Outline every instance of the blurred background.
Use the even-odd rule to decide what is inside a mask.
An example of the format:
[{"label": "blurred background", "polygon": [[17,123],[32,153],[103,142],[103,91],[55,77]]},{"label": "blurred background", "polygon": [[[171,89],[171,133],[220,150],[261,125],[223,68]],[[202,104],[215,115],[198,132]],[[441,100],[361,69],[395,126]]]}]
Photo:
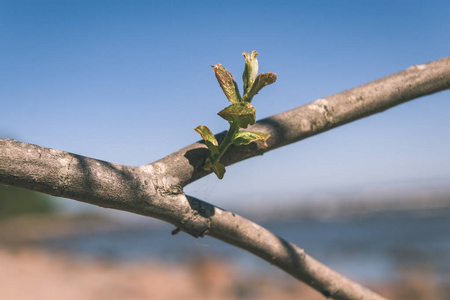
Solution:
[{"label": "blurred background", "polygon": [[[140,165],[155,161],[199,139],[194,127],[204,124],[216,133],[227,129],[227,123],[215,114],[228,104],[209,65],[220,62],[233,74],[239,84],[244,65],[243,51],[258,50],[260,72],[276,72],[279,80],[254,98],[258,120],[408,68],[448,56],[450,48],[450,3],[446,1],[201,1],[137,1],[1,0],[0,7],[0,136],[121,164]],[[229,167],[223,181],[210,175],[186,187],[186,193],[248,217],[303,248],[312,256],[347,276],[391,297],[402,299],[444,299],[450,287],[450,164],[449,95],[448,91],[422,98]],[[312,299],[323,297],[249,254],[209,238],[196,240],[184,234],[170,237],[171,226],[155,220],[8,187],[0,187],[0,299],[28,299],[31,292],[42,299],[104,299],[172,299],[180,295],[201,299],[294,299],[300,295]],[[17,278],[23,278],[26,288],[17,289]],[[168,280],[177,287],[163,288]],[[51,280],[57,283],[43,288]]]}]

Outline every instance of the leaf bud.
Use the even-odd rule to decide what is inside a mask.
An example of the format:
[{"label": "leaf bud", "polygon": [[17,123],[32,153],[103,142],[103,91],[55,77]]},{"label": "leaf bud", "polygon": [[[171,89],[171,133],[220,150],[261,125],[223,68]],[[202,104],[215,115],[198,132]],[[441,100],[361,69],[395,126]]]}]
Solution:
[{"label": "leaf bud", "polygon": [[235,103],[241,101],[241,97],[236,83],[232,74],[228,71],[219,63],[217,64],[212,66],[217,79],[224,93],[230,102]]},{"label": "leaf bud", "polygon": [[250,90],[253,84],[258,73],[258,61],[256,57],[258,54],[256,50],[253,50],[251,54],[247,53],[249,52],[244,52],[243,55],[245,58],[245,67],[243,75],[244,91],[244,95]]}]

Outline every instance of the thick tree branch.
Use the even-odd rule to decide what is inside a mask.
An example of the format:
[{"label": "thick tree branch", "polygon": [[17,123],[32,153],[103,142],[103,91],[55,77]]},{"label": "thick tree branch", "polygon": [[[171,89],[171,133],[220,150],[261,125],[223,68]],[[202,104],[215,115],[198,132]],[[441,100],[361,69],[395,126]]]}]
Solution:
[{"label": "thick tree branch", "polygon": [[[182,190],[185,185],[207,174],[200,168],[209,150],[201,143],[195,143],[154,163],[137,167],[125,166],[97,160],[66,152],[23,143],[8,139],[0,139],[0,183],[29,189],[57,196],[69,198],[104,207],[123,210],[164,220],[196,237],[207,234],[249,251],[275,265],[334,299],[384,299],[340,275],[306,255],[302,250],[248,220],[209,204],[185,195]],[[415,66],[401,72],[344,92],[328,97],[260,121],[251,129],[272,134],[266,149],[257,144],[231,149],[222,160],[228,165],[319,133],[352,121],[381,111],[415,98],[450,88],[450,58],[445,58],[425,65]]]},{"label": "thick tree branch", "polygon": [[[221,160],[224,165],[229,165],[283,146],[309,137],[351,122],[383,111],[405,102],[450,88],[450,56],[426,64],[413,66],[403,71],[380,79],[310,103],[259,121],[248,129],[254,131],[268,133],[272,136],[267,141],[268,147],[264,147],[262,143],[253,143],[247,146],[231,147]],[[187,147],[164,158],[159,162],[170,165],[168,172],[178,176],[181,185],[186,185],[210,173],[201,169],[204,159],[209,153],[202,141]],[[219,141],[223,138],[224,132],[216,136]]]},{"label": "thick tree branch", "polygon": [[141,167],[132,167],[114,164],[62,151],[19,142],[9,139],[0,139],[0,183],[29,189],[57,196],[69,198],[107,208],[113,208],[153,217],[169,222],[186,232],[196,237],[202,237],[206,234],[248,251],[278,267],[315,288],[326,296],[336,299],[385,299],[349,280],[313,259],[297,246],[286,241],[260,226],[242,217],[192,197],[187,196],[173,183],[177,180],[166,175],[162,165],[157,163]]}]

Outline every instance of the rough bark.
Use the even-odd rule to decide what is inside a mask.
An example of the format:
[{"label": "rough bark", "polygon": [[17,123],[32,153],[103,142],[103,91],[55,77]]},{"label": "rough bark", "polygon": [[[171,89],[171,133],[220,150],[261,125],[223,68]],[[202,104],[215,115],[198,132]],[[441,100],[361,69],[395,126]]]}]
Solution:
[{"label": "rough bark", "polygon": [[238,215],[184,194],[176,179],[166,174],[164,165],[157,163],[140,167],[123,166],[70,153],[20,142],[10,139],[0,139],[0,183],[29,189],[56,196],[68,198],[108,208],[118,209],[156,218],[166,221],[195,237],[211,236],[246,250],[277,266],[320,291],[325,295],[337,299],[384,299],[379,296],[357,284],[352,282],[310,257],[301,249],[277,236],[260,226]]},{"label": "rough bark", "polygon": [[[0,139],[0,184],[11,185],[114,209],[123,210],[164,220],[195,237],[208,235],[251,252],[308,284],[332,299],[383,299],[382,297],[349,280],[313,259],[298,247],[284,240],[258,225],[240,216],[184,194],[183,187],[189,183],[208,174],[201,166],[208,151],[203,143],[195,143],[154,163],[137,167],[119,165],[49,148],[19,142],[9,139]],[[387,109],[413,99],[450,88],[450,57],[426,64],[412,67],[404,71],[314,102],[260,121],[251,129],[272,134],[266,148],[259,144],[232,148],[224,158],[224,163],[228,165],[319,133],[352,121]]]},{"label": "rough bark", "polygon": [[[413,66],[405,70],[351,89],[312,102],[285,112],[261,120],[247,130],[268,133],[272,136],[267,141],[268,147],[264,147],[262,143],[253,143],[247,146],[231,147],[220,161],[226,166],[254,156],[263,154],[268,151],[284,146],[362,118],[375,114],[414,99],[448,89],[450,85],[450,56],[425,64]],[[200,168],[204,158],[208,153],[206,147],[202,142],[198,142],[168,156],[159,162],[171,164],[170,173],[176,174],[183,186],[209,174]],[[219,141],[223,138],[224,132],[217,135]],[[170,163],[176,160],[176,164]]]}]

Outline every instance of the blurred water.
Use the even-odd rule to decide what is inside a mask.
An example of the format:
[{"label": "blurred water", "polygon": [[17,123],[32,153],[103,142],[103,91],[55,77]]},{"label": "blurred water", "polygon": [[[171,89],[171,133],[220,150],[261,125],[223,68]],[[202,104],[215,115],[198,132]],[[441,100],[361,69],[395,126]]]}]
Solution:
[{"label": "blurred water", "polygon": [[[402,212],[385,212],[371,215],[323,220],[290,220],[267,222],[261,224],[285,239],[298,245],[309,254],[323,263],[351,278],[361,282],[396,279],[402,272],[410,270],[425,270],[432,273],[441,282],[450,283],[450,209],[441,209],[437,210]],[[260,271],[278,274],[274,267],[246,252],[209,237],[195,239],[182,232],[173,237],[170,233],[173,228],[168,226],[161,228],[140,228],[102,233],[89,234],[77,237],[46,240],[43,245],[53,250],[63,250],[90,257],[111,259],[123,261],[151,258],[175,263],[206,257],[219,257],[237,265],[242,272]]]}]

